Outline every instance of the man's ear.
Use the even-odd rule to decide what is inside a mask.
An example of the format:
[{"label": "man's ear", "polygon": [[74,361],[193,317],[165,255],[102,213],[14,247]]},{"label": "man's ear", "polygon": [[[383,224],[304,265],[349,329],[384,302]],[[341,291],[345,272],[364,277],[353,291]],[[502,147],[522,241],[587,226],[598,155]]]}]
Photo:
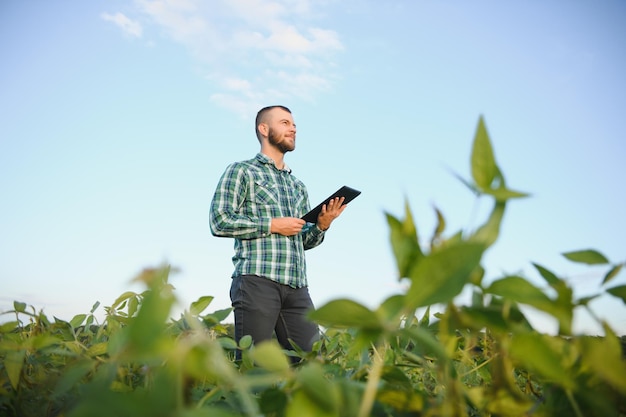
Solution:
[{"label": "man's ear", "polygon": [[269,127],[267,123],[260,123],[257,127],[257,129],[262,137],[268,137]]}]

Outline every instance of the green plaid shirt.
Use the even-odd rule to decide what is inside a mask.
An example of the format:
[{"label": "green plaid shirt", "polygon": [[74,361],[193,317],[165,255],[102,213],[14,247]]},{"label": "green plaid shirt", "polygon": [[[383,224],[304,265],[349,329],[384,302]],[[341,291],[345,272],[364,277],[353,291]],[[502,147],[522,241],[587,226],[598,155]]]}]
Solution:
[{"label": "green plaid shirt", "polygon": [[235,254],[232,259],[235,268],[232,277],[248,274],[258,275],[295,288],[307,287],[306,266],[304,251],[320,244],[324,238],[324,233],[314,223],[307,223],[299,234],[294,236],[286,236],[270,233],[270,223],[272,218],[281,217],[301,217],[310,209],[308,195],[304,184],[292,175],[289,167],[279,171],[272,159],[259,152],[254,159],[234,163],[228,166],[218,183],[210,208],[209,223],[211,231],[215,236],[234,238]]}]

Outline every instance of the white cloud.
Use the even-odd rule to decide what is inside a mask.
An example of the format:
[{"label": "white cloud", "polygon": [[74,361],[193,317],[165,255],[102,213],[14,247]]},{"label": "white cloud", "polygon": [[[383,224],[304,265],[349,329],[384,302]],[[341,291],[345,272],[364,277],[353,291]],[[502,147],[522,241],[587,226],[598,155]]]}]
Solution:
[{"label": "white cloud", "polygon": [[319,15],[321,5],[326,3],[306,0],[134,0],[142,21],[149,21],[162,34],[185,47],[195,59],[207,68],[207,78],[217,89],[210,98],[215,103],[240,113],[249,111],[250,101],[255,106],[294,96],[310,99],[316,95],[331,88],[337,68],[332,63],[332,56],[342,50],[343,46],[336,31],[318,26],[313,18]]},{"label": "white cloud", "polygon": [[101,14],[102,19],[113,23],[122,29],[126,34],[139,38],[141,38],[143,33],[143,29],[141,25],[138,21],[134,21],[123,14],[119,12],[113,15],[106,13]]}]

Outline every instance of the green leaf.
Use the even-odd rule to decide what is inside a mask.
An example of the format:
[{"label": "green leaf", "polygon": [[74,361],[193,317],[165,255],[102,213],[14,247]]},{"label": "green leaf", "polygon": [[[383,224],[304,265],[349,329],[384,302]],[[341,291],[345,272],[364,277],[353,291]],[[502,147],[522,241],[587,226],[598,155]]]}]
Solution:
[{"label": "green leaf", "polygon": [[377,401],[387,405],[398,411],[402,412],[402,415],[423,415],[419,411],[423,411],[425,400],[421,395],[411,390],[382,388],[378,392],[376,397]]},{"label": "green leaf", "polygon": [[387,323],[391,326],[397,326],[397,322],[401,315],[404,310],[405,302],[404,295],[394,295],[383,301],[376,311],[376,313],[380,318],[383,322]]},{"label": "green leaf", "polygon": [[203,321],[207,326],[211,327],[222,322],[232,311],[232,308],[225,309],[217,310],[216,311],[203,317]]},{"label": "green leaf", "polygon": [[[238,348],[236,341],[229,337],[221,337],[217,339],[217,340],[221,347],[228,350],[234,350]],[[249,347],[250,345],[246,346]],[[250,340],[251,342],[251,337]]]},{"label": "green leaf", "polygon": [[198,315],[207,308],[209,304],[213,301],[214,297],[212,296],[202,296],[196,301],[191,304],[190,309],[190,313],[193,315]]},{"label": "green leaf", "polygon": [[422,258],[419,262],[415,263],[410,273],[411,285],[406,296],[407,310],[413,310],[419,307],[439,303],[445,303],[451,300],[460,293],[465,285],[469,280],[473,271],[478,267],[485,247],[482,243],[463,242],[458,244],[447,246]]},{"label": "green leaf", "polygon": [[427,328],[430,324],[431,307],[429,306],[425,308],[424,314],[423,314],[421,319],[419,319],[418,325],[423,328]]},{"label": "green leaf", "polygon": [[71,325],[73,329],[75,329],[81,325],[83,323],[86,318],[86,314],[77,314],[79,315],[75,315],[70,321],[70,325]]},{"label": "green leaf", "polygon": [[589,264],[608,264],[609,262],[607,258],[598,251],[591,249],[584,250],[574,251],[563,253],[563,256],[569,260],[575,262]]},{"label": "green leaf", "polygon": [[314,362],[310,362],[298,372],[297,379],[300,383],[304,392],[308,397],[325,411],[332,412],[336,410],[340,401],[339,392],[333,384],[325,378],[323,369],[320,365]]},{"label": "green leaf", "polygon": [[242,349],[249,349],[252,344],[252,337],[249,335],[245,335],[240,339],[239,343],[239,347]]},{"label": "green leaf", "polygon": [[144,281],[150,285],[150,289],[144,292],[142,303],[137,314],[129,323],[128,330],[129,342],[137,352],[146,353],[152,353],[158,350],[162,346],[157,342],[164,341],[163,334],[165,328],[165,324],[169,317],[171,308],[175,301],[171,287],[167,285],[167,276],[170,270],[167,268],[152,272],[153,277]]},{"label": "green leaf", "polygon": [[621,272],[621,270],[624,265],[625,264],[620,264],[613,266],[610,271],[606,274],[602,282],[602,286],[610,281]]},{"label": "green leaf", "polygon": [[445,219],[441,211],[436,207],[434,207],[437,219],[437,224],[434,231],[433,235],[431,239],[431,245],[433,248],[436,244],[440,240],[443,233],[445,229],[446,225]]},{"label": "green leaf", "polygon": [[137,297],[132,297],[128,299],[128,310],[127,308],[128,313],[128,317],[134,317],[137,312],[139,308],[139,298]]},{"label": "green leaf", "polygon": [[381,377],[390,387],[397,388],[404,390],[412,390],[413,388],[411,381],[407,376],[399,367],[395,366],[385,366],[383,370]]},{"label": "green leaf", "polygon": [[272,372],[285,373],[289,371],[290,367],[289,362],[286,356],[283,352],[281,348],[275,340],[269,340],[258,343],[251,351],[251,355],[254,361],[261,367]]},{"label": "green leaf", "polygon": [[87,351],[86,353],[89,357],[93,357],[103,355],[107,353],[108,349],[108,343],[106,342],[100,342],[102,343],[97,343],[90,346]]},{"label": "green leaf", "polygon": [[504,202],[510,199],[519,198],[524,198],[530,195],[527,193],[521,192],[504,188],[497,188],[493,189],[483,190],[483,193],[489,195],[493,196],[498,202]]},{"label": "green leaf", "polygon": [[14,301],[13,306],[14,304],[14,309],[16,312],[25,313],[27,304],[22,302]]},{"label": "green leaf", "polygon": [[[486,292],[491,293],[512,301],[532,306],[554,316],[559,322],[561,333],[569,334],[571,331],[571,324],[573,316],[573,306],[570,299],[564,297],[560,298],[556,301],[552,300],[539,289],[534,286],[524,278],[516,276],[509,276],[493,282]],[[569,293],[571,290],[565,289]]]},{"label": "green leaf", "polygon": [[288,398],[285,392],[278,388],[270,388],[263,391],[260,396],[259,403],[261,411],[264,416],[280,416],[284,415],[284,411],[286,407],[288,402]]},{"label": "green leaf", "polygon": [[79,362],[67,368],[62,374],[53,392],[53,397],[57,398],[65,394],[71,389],[81,382],[89,373],[93,371],[94,366],[94,362],[88,361]]},{"label": "green leaf", "polygon": [[451,174],[455,177],[463,184],[474,194],[477,196],[481,195],[481,191],[472,183],[464,178],[460,175],[455,172],[451,171]]},{"label": "green leaf", "polygon": [[521,333],[514,336],[511,342],[510,351],[512,357],[522,364],[522,367],[535,372],[549,381],[554,382],[568,389],[573,389],[575,385],[574,378],[569,374],[568,368],[563,362],[564,353],[554,349],[560,347],[560,343],[553,343],[549,340],[552,336],[547,336],[534,333]]},{"label": "green leaf", "polygon": [[479,189],[484,190],[489,190],[498,170],[492,147],[488,133],[482,115],[479,120],[474,139],[471,157],[471,168],[472,176]]},{"label": "green leaf", "polygon": [[539,305],[548,304],[552,302],[541,290],[534,286],[524,278],[516,276],[510,276],[494,281],[486,290],[486,292],[490,293],[518,302],[535,306]]},{"label": "green leaf", "polygon": [[435,337],[431,332],[421,327],[415,326],[409,328],[401,329],[400,333],[416,342],[415,345],[426,355],[431,355],[436,357],[445,362],[448,358],[444,347]]},{"label": "green leaf", "polygon": [[548,284],[553,287],[560,284],[562,282],[554,273],[540,265],[535,263],[531,263],[538,271]]},{"label": "green leaf", "polygon": [[287,406],[285,417],[335,417],[338,415],[334,412],[325,410],[301,390],[297,390],[292,396],[291,400]]},{"label": "green leaf", "polygon": [[478,306],[470,307],[465,307],[460,310],[458,314],[462,324],[466,327],[479,331],[486,328],[493,332],[509,332],[513,329],[528,331],[533,331],[532,327],[523,314],[516,306],[507,306],[507,315],[505,319],[501,306],[496,303],[492,303],[492,305],[485,307]]},{"label": "green leaf", "polygon": [[100,305],[100,302],[98,301],[94,303],[90,311],[91,314],[93,314]]},{"label": "green leaf", "polygon": [[0,324],[0,333],[9,333],[18,328],[19,326],[19,322],[17,321],[11,321],[4,323]]},{"label": "green leaf", "polygon": [[496,202],[487,222],[482,226],[468,239],[475,242],[482,242],[487,247],[491,246],[498,238],[502,219],[504,214],[506,202]]},{"label": "green leaf", "polygon": [[4,367],[7,373],[10,382],[13,389],[17,391],[19,383],[26,353],[26,350],[7,351],[4,361]]},{"label": "green leaf", "polygon": [[621,344],[619,340],[610,330],[604,338],[592,337],[582,337],[580,342],[583,350],[584,366],[593,370],[595,376],[601,378],[611,385],[623,395],[626,395],[626,362],[623,360]]},{"label": "green leaf", "polygon": [[134,292],[130,291],[127,291],[120,295],[115,301],[112,305],[111,307],[116,309],[121,308],[121,304],[123,303],[129,298],[138,296],[138,294]]},{"label": "green leaf", "polygon": [[626,285],[622,285],[620,286],[619,286],[607,289],[607,292],[616,297],[621,298],[621,299],[626,305]]},{"label": "green leaf", "polygon": [[405,220],[401,221],[390,214],[386,215],[390,230],[390,239],[400,278],[406,277],[414,261],[420,259],[423,255],[422,251],[419,245],[417,230],[412,217],[408,203],[405,203]]},{"label": "green leaf", "polygon": [[348,328],[352,327],[357,328],[375,330],[382,330],[382,325],[376,313],[361,304],[349,299],[337,299],[329,302],[323,306],[309,313],[309,318],[314,321],[323,326],[341,328]]}]

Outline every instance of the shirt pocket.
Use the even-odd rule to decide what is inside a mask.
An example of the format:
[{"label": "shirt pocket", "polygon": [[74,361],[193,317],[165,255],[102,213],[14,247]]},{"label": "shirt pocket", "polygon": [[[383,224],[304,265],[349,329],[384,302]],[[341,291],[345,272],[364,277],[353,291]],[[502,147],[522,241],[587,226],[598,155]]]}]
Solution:
[{"label": "shirt pocket", "polygon": [[254,182],[254,190],[251,196],[253,201],[256,205],[263,206],[275,206],[279,205],[279,193],[280,191],[277,184],[266,180],[260,179],[255,179]]}]

